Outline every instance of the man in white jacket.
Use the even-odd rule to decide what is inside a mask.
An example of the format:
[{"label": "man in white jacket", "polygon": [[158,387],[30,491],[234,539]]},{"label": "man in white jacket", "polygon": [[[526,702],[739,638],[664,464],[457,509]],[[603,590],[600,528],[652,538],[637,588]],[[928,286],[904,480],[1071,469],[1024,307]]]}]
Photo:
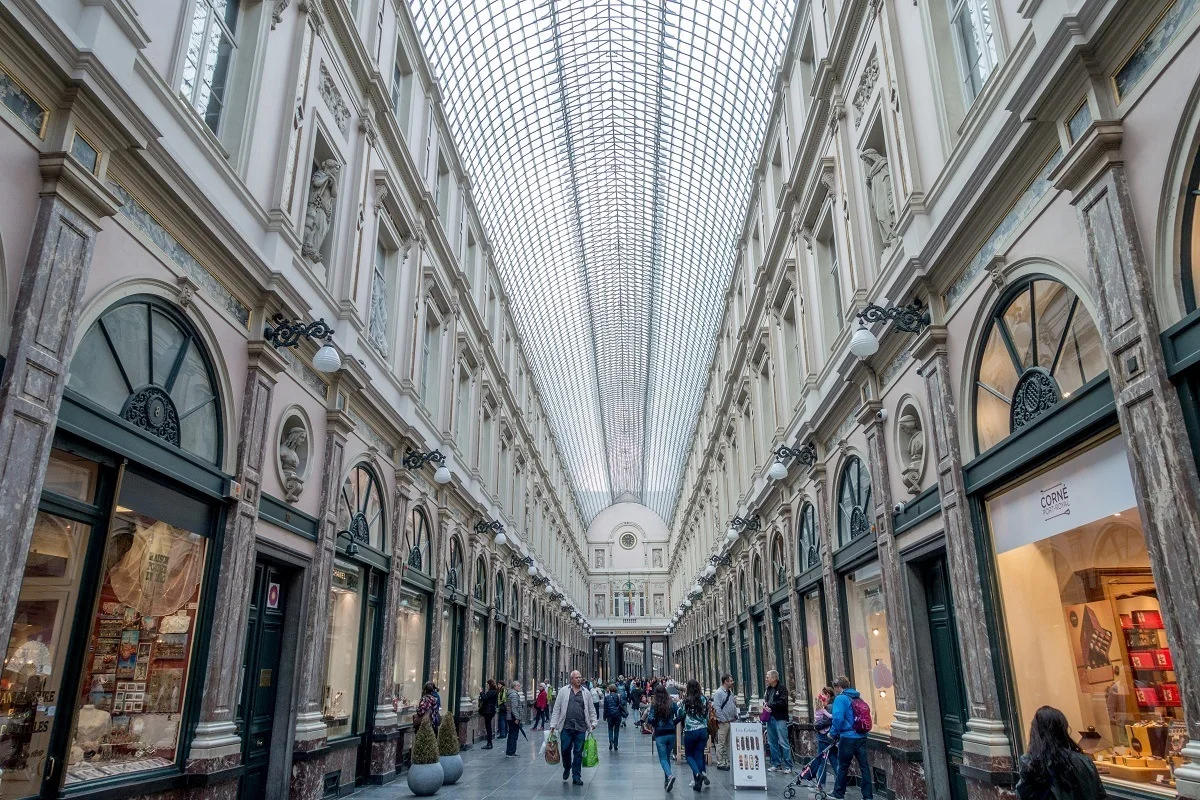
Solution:
[{"label": "man in white jacket", "polygon": [[582,683],[582,677],[579,671],[573,671],[570,676],[570,683],[559,690],[556,696],[550,722],[550,731],[560,730],[562,768],[564,781],[571,777],[574,785],[582,785],[582,749],[585,738],[597,725],[593,695]]}]

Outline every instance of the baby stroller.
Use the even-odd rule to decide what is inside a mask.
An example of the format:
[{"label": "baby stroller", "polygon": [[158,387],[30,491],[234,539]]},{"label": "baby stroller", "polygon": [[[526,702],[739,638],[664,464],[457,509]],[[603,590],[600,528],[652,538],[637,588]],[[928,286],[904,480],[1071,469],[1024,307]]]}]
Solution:
[{"label": "baby stroller", "polygon": [[836,747],[836,743],[831,743],[809,761],[807,765],[797,771],[795,778],[786,788],[784,792],[784,797],[790,799],[796,797],[796,786],[813,790],[813,796],[819,800],[825,800],[827,795],[823,785],[825,776],[829,766],[831,751]]}]

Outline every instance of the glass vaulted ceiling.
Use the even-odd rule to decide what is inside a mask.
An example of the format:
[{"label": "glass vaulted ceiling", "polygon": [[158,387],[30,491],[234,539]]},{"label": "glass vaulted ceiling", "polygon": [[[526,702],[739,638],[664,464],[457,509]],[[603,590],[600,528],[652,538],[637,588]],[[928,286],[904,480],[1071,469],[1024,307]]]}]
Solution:
[{"label": "glass vaulted ceiling", "polygon": [[786,43],[794,0],[631,2],[592,0],[410,0],[424,43],[443,89],[443,101],[527,352],[586,520],[618,499],[633,496],[670,520],[694,430],[760,148],[770,110],[773,77]]}]

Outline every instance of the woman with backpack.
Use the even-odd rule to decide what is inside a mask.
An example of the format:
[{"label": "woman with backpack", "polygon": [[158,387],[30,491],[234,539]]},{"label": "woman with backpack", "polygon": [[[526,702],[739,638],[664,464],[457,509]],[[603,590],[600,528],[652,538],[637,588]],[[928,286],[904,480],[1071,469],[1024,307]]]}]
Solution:
[{"label": "woman with backpack", "polygon": [[839,800],[845,797],[849,770],[852,761],[857,759],[859,765],[861,797],[865,800],[873,800],[873,788],[866,737],[872,727],[871,712],[869,707],[844,675],[834,681],[835,698],[831,710],[832,720],[828,736],[838,744],[837,769],[832,797]]},{"label": "woman with backpack", "polygon": [[655,685],[647,716],[647,723],[652,729],[655,746],[664,775],[664,786],[667,791],[671,791],[675,783],[671,763],[677,744],[676,727],[683,714],[682,709],[673,701],[663,685]]},{"label": "woman with backpack", "polygon": [[1092,759],[1085,755],[1070,735],[1068,722],[1061,711],[1051,706],[1043,706],[1036,711],[1030,727],[1028,752],[1019,758],[1019,780],[1014,790],[1021,800],[1103,800],[1107,796]]},{"label": "woman with backpack", "polygon": [[709,706],[707,698],[702,695],[699,683],[696,679],[689,679],[686,684],[683,702],[684,714],[684,745],[685,755],[693,774],[692,789],[698,791],[711,782],[706,774],[705,749],[709,736]]},{"label": "woman with backpack", "polygon": [[419,728],[422,721],[427,718],[435,730],[439,727],[441,718],[441,707],[440,696],[435,683],[431,681],[424,684],[421,698],[415,716],[415,727]]},{"label": "woman with backpack", "polygon": [[609,684],[603,703],[603,716],[608,725],[609,743],[609,751],[619,751],[619,738],[620,728],[627,713],[621,700],[616,684]]}]

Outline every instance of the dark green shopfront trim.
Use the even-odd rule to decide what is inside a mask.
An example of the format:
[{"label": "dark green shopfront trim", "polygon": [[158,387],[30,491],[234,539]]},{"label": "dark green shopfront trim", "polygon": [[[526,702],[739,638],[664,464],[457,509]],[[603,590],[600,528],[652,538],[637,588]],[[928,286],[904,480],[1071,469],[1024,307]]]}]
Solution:
[{"label": "dark green shopfront trim", "polygon": [[301,511],[297,508],[262,491],[258,509],[259,518],[286,530],[314,541],[318,539],[319,520]]}]

